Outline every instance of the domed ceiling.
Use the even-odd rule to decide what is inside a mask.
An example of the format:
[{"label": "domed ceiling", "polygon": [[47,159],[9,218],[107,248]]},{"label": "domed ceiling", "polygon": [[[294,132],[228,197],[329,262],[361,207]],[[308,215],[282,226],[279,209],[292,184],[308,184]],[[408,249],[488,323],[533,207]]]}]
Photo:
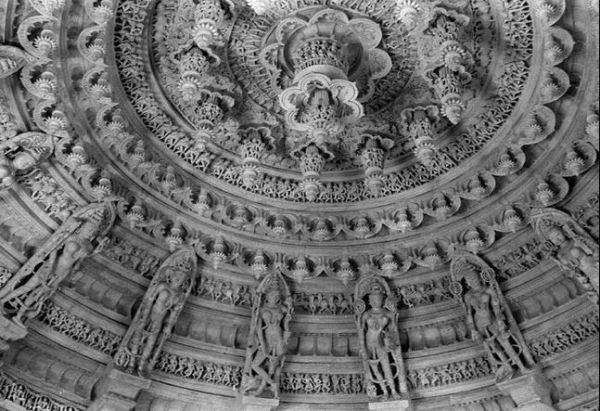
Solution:
[{"label": "domed ceiling", "polygon": [[7,0],[0,4],[0,302],[3,312],[0,322],[0,409],[19,410],[598,410],[598,147],[598,0]]}]

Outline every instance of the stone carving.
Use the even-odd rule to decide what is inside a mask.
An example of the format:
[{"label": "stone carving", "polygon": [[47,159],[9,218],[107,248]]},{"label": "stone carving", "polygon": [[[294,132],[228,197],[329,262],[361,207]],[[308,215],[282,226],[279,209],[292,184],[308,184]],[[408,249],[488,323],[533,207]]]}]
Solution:
[{"label": "stone carving", "polygon": [[412,389],[428,389],[456,383],[466,382],[475,379],[488,377],[493,372],[493,368],[486,358],[480,357],[471,359],[464,361],[454,362],[424,369],[409,369],[407,375],[408,381]]},{"label": "stone carving", "polygon": [[409,395],[406,378],[406,372],[403,361],[398,328],[398,315],[395,301],[387,283],[380,277],[366,277],[357,283],[354,294],[355,304],[355,317],[358,334],[361,359],[364,367],[367,393],[370,399],[387,400],[390,396],[396,399],[408,399]]},{"label": "stone carving", "polygon": [[500,289],[495,279],[494,271],[480,258],[473,255],[462,255],[458,254],[453,257],[451,265],[452,290],[463,306],[467,314],[466,321],[472,338],[475,342],[483,344],[488,354],[489,361],[495,372],[497,381],[504,381],[512,378],[515,373],[526,374],[534,368],[535,362],[525,342]]},{"label": "stone carving", "polygon": [[450,291],[450,277],[444,277],[439,279],[431,280],[425,283],[409,284],[395,287],[394,291],[398,299],[398,307],[403,308],[411,308],[438,303],[451,300],[453,297]]},{"label": "stone carving", "polygon": [[244,367],[241,391],[244,395],[261,396],[265,388],[269,388],[274,398],[278,398],[280,391],[280,377],[291,332],[289,328],[293,309],[292,300],[289,290],[282,275],[277,272],[272,272],[265,277],[255,291],[252,310],[252,320],[246,353],[246,359]]},{"label": "stone carving", "polygon": [[599,205],[600,201],[600,194],[597,192],[588,198],[584,205],[581,206],[573,212],[573,216],[579,225],[584,229],[597,241],[599,240],[600,232],[600,209]]},{"label": "stone carving", "polygon": [[360,374],[331,374],[309,373],[282,373],[281,384],[282,392],[292,394],[334,394],[359,395],[364,393],[364,377]]},{"label": "stone carving", "polygon": [[234,365],[224,365],[169,353],[161,352],[156,365],[156,370],[165,373],[210,384],[223,385],[235,389],[239,388],[241,382],[242,372],[242,368]]},{"label": "stone carving", "polygon": [[[289,198],[295,201],[304,201],[303,196],[298,197],[297,193],[294,189],[294,185],[293,182],[286,182],[290,187],[291,191],[287,190],[279,190],[271,191],[271,187],[269,187],[271,179],[270,177],[269,179],[263,180],[262,179],[258,181],[250,187],[246,184],[245,188],[251,191],[257,192],[261,192],[264,190],[272,192],[268,195],[275,195],[279,196],[279,193],[290,193]],[[221,174],[221,162],[215,162],[214,165],[216,168],[218,165],[219,171],[214,175],[217,176],[217,175],[234,184],[241,184],[238,172],[234,170],[230,170]],[[507,14],[512,17],[511,13],[515,14],[524,14],[522,13],[528,9],[525,8],[519,9],[518,5],[514,6],[514,11],[512,10],[514,5],[510,4],[511,11]],[[162,130],[167,131],[165,127],[169,126],[162,121],[163,120],[159,121],[157,116],[154,116],[155,120],[152,122],[157,125],[154,127],[162,127]],[[265,21],[269,18],[258,18],[256,25],[260,20],[260,26],[259,30],[262,30],[263,25],[269,25],[271,21]],[[523,48],[527,49],[529,47],[527,45],[523,46],[523,44],[517,44],[519,45],[514,45],[514,49],[519,48]],[[359,184],[354,184],[358,190],[359,193],[362,189]],[[490,116],[493,111],[486,111],[486,116]],[[261,74],[256,73],[257,76],[264,76],[265,69]],[[364,190],[365,194],[360,195],[369,195],[369,190]],[[223,170],[227,170],[227,165],[225,161]],[[354,196],[355,194],[355,193],[351,191],[348,196]],[[520,43],[527,43],[526,38]],[[334,183],[331,188],[334,188],[338,183]],[[329,186],[324,187],[329,191]],[[408,179],[407,181],[413,181],[415,180]],[[252,36],[257,36],[254,32]],[[392,183],[390,186],[391,187],[395,186]],[[327,198],[328,194],[322,198]],[[158,134],[165,135],[162,132]],[[506,97],[504,94],[503,99]],[[502,103],[504,105],[504,99]],[[185,139],[181,139],[182,142]],[[509,25],[508,27],[513,27]],[[274,179],[277,181],[278,179]]]},{"label": "stone carving", "polygon": [[110,240],[101,254],[116,262],[121,264],[125,267],[135,271],[147,278],[152,279],[160,265],[161,261],[159,257],[139,247],[134,246],[126,240],[112,234],[109,238]]},{"label": "stone carving", "polygon": [[588,292],[590,298],[593,302],[598,303],[599,281],[599,266],[600,250],[597,242],[568,214],[553,208],[533,210],[530,217],[530,222],[538,237],[548,242],[552,250],[551,255],[555,262],[569,275],[574,276]]},{"label": "stone carving", "polygon": [[297,313],[305,313],[313,315],[348,315],[353,314],[354,310],[353,297],[351,294],[337,293],[311,293],[296,291],[292,293],[293,304]]},{"label": "stone carving", "polygon": [[106,242],[105,236],[114,223],[115,213],[113,206],[109,204],[97,203],[84,207],[75,213],[52,235],[0,290],[0,304],[5,314],[18,323],[36,316],[42,308],[45,301],[55,292],[62,281],[75,271],[84,258],[101,251]]},{"label": "stone carving", "polygon": [[0,143],[1,143],[13,137],[17,134],[17,126],[15,122],[7,101],[0,93]]},{"label": "stone carving", "polygon": [[2,372],[0,375],[0,398],[7,400],[18,406],[41,411],[83,411],[83,409],[62,404],[44,395],[21,383]]},{"label": "stone carving", "polygon": [[502,282],[515,277],[525,272],[534,268],[539,264],[550,256],[551,248],[546,244],[536,239],[530,239],[529,241],[515,250],[509,251],[496,259],[491,261],[491,265],[497,269],[496,273],[498,281]]},{"label": "stone carving", "polygon": [[117,367],[129,373],[137,372],[139,375],[143,376],[151,372],[159,357],[162,347],[171,334],[174,325],[195,283],[197,261],[195,252],[191,249],[184,248],[174,252],[163,262],[153,278],[146,292],[127,332],[114,358],[114,362]]},{"label": "stone carving", "polygon": [[31,198],[39,204],[51,216],[63,221],[73,214],[77,210],[77,205],[71,197],[60,185],[54,178],[35,166],[31,171],[19,177],[16,182],[22,187],[28,189],[31,193]]},{"label": "stone carving", "polygon": [[18,173],[23,173],[28,171],[51,155],[54,149],[54,143],[52,137],[42,133],[34,132],[29,132],[18,135],[0,143],[0,190],[7,188],[14,184]]},{"label": "stone carving", "polygon": [[116,353],[122,339],[120,335],[115,334],[100,327],[96,327],[83,319],[72,314],[67,310],[56,305],[50,301],[46,301],[42,309],[36,319],[47,325],[56,331],[91,348],[99,351],[112,357]]},{"label": "stone carving", "polygon": [[5,45],[0,45],[0,79],[6,78],[15,73],[23,67],[27,62],[27,56],[24,51],[17,47]]},{"label": "stone carving", "polygon": [[217,278],[206,276],[202,276],[192,291],[192,295],[193,295],[228,305],[239,306],[250,308],[252,305],[252,300],[253,288],[249,286]]},{"label": "stone carving", "polygon": [[529,342],[529,346],[533,355],[538,361],[566,351],[578,344],[583,342],[592,337],[598,335],[600,318],[597,311],[592,311],[583,316],[573,320],[563,327],[552,330],[537,338]]}]

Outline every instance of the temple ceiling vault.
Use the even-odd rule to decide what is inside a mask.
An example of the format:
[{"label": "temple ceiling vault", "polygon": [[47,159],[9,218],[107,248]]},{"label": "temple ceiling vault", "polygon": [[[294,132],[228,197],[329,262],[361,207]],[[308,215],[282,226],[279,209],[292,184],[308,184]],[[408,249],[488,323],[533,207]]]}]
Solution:
[{"label": "temple ceiling vault", "polygon": [[598,410],[598,161],[599,139],[598,1],[592,0],[8,0],[0,4],[0,303],[3,313],[0,330],[0,409],[71,410],[323,409],[526,410],[518,385],[539,394],[539,410]]}]

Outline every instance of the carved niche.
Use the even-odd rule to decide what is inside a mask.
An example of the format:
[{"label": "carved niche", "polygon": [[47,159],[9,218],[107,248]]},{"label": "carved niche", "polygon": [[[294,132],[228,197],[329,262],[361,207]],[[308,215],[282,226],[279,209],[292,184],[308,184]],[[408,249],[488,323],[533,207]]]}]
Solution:
[{"label": "carved niche", "polygon": [[466,313],[466,323],[473,341],[484,346],[491,364],[495,371],[497,382],[509,380],[518,374],[522,375],[527,374],[534,370],[536,364],[495,278],[495,274],[492,268],[480,258],[471,254],[457,254],[452,260],[451,265],[452,291],[463,307]]},{"label": "carved niche", "polygon": [[143,376],[151,371],[158,360],[162,347],[171,334],[174,325],[184,305],[194,286],[197,263],[196,253],[191,249],[181,249],[176,251],[165,260],[157,271],[148,288],[125,336],[114,358],[115,367],[132,374],[136,372]]},{"label": "carved niche", "polygon": [[395,400],[408,399],[409,395],[405,368],[400,343],[397,306],[394,296],[386,282],[381,277],[371,276],[364,278],[356,284],[354,296],[355,319],[358,333],[360,354],[366,378],[366,388],[367,394],[371,400],[387,400],[391,397]]},{"label": "carved niche", "polygon": [[263,279],[254,294],[250,332],[246,353],[246,358],[243,373],[241,390],[242,394],[257,397],[261,395],[267,387],[271,390],[273,397],[278,399],[280,390],[280,377],[291,332],[289,326],[292,317],[293,307],[292,298],[288,287],[282,275],[278,272],[272,272]]},{"label": "carved niche", "polygon": [[107,203],[96,203],[84,207],[66,220],[63,224],[35,253],[0,289],[0,308],[3,314],[0,318],[0,351],[8,348],[6,342],[24,338],[26,334],[26,329],[23,323],[39,314],[47,301],[59,287],[62,281],[75,271],[83,260],[91,255],[99,252],[104,247],[106,235],[114,223],[116,215],[114,205]]},{"label": "carved niche", "polygon": [[77,269],[83,259],[101,251],[104,246],[107,234],[115,221],[116,213],[113,205],[108,203],[97,203],[86,206],[72,215],[17,272],[4,286],[0,291],[0,306],[6,316],[10,317],[14,322],[21,322],[37,315],[45,302],[57,289],[62,281]]},{"label": "carved niche", "polygon": [[599,281],[599,244],[568,214],[553,208],[533,209],[530,218],[530,222],[537,236],[546,243],[551,250],[551,257],[568,276],[573,277],[585,288],[592,303],[598,303]]}]

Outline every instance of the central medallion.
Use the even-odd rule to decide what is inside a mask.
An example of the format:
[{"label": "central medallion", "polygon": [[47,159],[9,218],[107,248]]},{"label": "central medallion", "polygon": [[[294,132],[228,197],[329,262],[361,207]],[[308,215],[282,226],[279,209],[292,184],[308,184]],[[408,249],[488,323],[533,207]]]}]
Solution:
[{"label": "central medallion", "polygon": [[392,60],[384,50],[377,48],[382,38],[382,32],[378,24],[366,18],[354,18],[343,11],[329,8],[316,8],[311,10],[309,15],[295,15],[281,20],[268,37],[259,57],[263,65],[284,88],[279,98],[288,129],[300,133],[291,139],[292,152],[298,152],[313,144],[320,149],[326,158],[332,158],[341,145],[345,129],[355,124],[365,114],[362,104],[374,94],[374,81],[387,75],[392,67]]}]

